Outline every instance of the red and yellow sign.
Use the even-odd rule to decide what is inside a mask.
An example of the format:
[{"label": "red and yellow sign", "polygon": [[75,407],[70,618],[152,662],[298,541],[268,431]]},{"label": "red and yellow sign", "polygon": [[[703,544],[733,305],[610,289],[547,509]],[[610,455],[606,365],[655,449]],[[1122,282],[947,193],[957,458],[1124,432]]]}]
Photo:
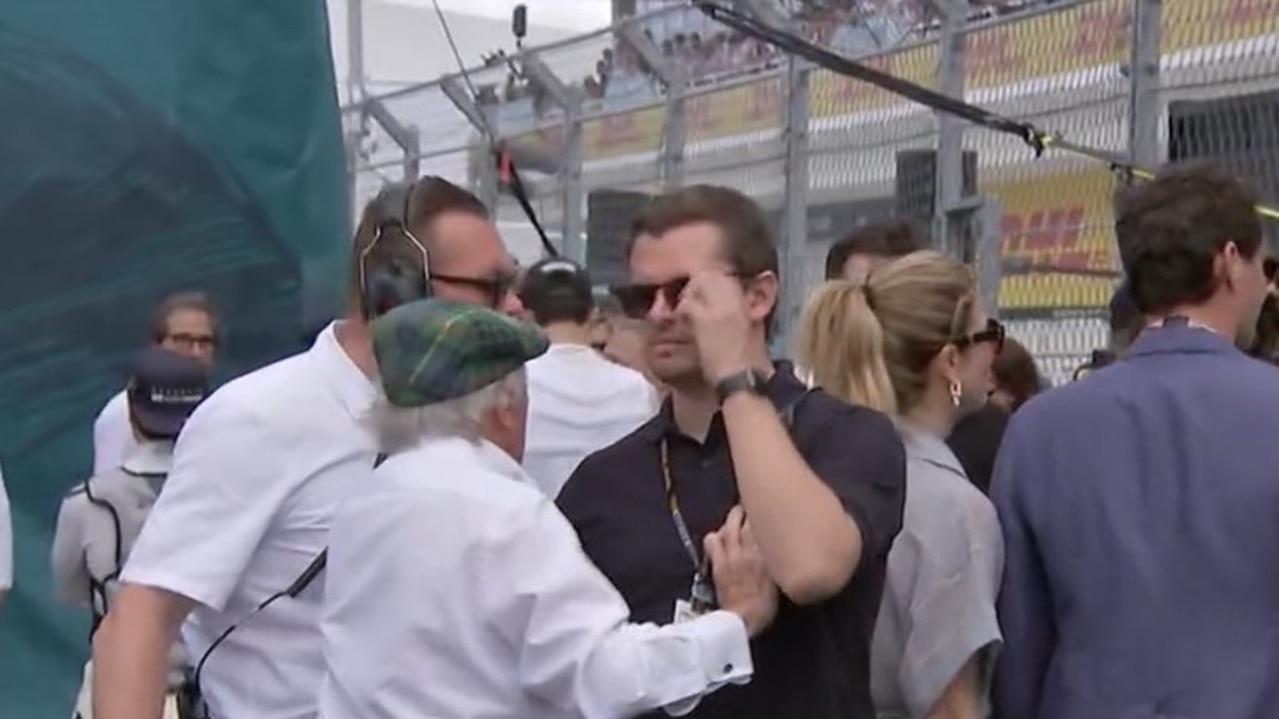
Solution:
[{"label": "red and yellow sign", "polygon": [[1092,307],[1105,305],[1116,283],[1116,278],[1097,275],[1113,268],[1114,249],[1112,195],[1115,180],[1106,168],[1096,170],[1067,172],[1026,181],[1008,181],[983,187],[982,191],[999,198],[1003,215],[1001,225],[1001,258],[1004,269],[1000,292],[1000,306],[1007,309],[1033,308]]}]

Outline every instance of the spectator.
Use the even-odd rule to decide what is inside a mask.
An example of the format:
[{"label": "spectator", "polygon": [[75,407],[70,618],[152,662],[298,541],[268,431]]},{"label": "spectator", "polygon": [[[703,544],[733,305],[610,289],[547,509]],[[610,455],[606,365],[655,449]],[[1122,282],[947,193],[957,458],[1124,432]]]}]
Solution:
[{"label": "spectator", "polygon": [[[379,315],[410,293],[429,290],[440,296],[515,313],[521,309],[511,290],[514,267],[485,206],[470,193],[439,178],[425,178],[407,186],[390,186],[368,205],[356,233],[345,317],[325,330],[309,350],[239,378],[216,391],[191,418],[176,449],[173,470],[129,558],[114,605],[94,639],[94,706],[96,719],[130,719],[159,716],[165,685],[165,656],[182,623],[189,653],[204,660],[201,688],[213,716],[280,719],[314,715],[323,668],[317,610],[323,593],[309,583],[327,538],[330,517],[352,488],[367,488],[376,455],[374,437],[362,421],[377,395],[370,377],[376,373],[366,320]],[[236,625],[271,597],[279,600],[293,584],[287,599],[267,606],[242,625]]]},{"label": "spectator", "polygon": [[770,623],[777,607],[776,592],[748,535],[733,534],[733,555],[717,555],[717,587],[726,610],[664,626],[628,624],[623,599],[587,560],[563,516],[520,469],[528,401],[521,365],[547,350],[547,340],[537,330],[491,311],[435,299],[406,304],[373,323],[372,334],[384,394],[370,414],[382,450],[388,457],[365,488],[339,509],[333,523],[323,625],[326,677],[321,690],[319,715],[327,719],[435,717],[627,717],[663,705],[680,715],[717,688],[749,680],[753,669],[748,639]]},{"label": "spectator", "polygon": [[788,366],[769,362],[765,333],[778,296],[778,255],[761,208],[737,191],[715,186],[690,186],[655,198],[635,224],[626,254],[633,283],[617,290],[627,315],[645,322],[650,369],[672,389],[659,414],[631,435],[584,460],[561,492],[558,504],[577,530],[585,551],[627,599],[633,621],[667,624],[699,604],[713,605],[706,548],[714,548],[722,530],[739,524],[744,510],[772,577],[785,597],[785,612],[756,640],[758,671],[749,685],[717,691],[688,716],[696,719],[775,717],[870,719],[868,651],[889,548],[900,526],[905,477],[905,453],[890,420],[878,412],[846,405],[797,381]]},{"label": "spectator", "polygon": [[520,291],[520,299],[535,323],[543,328],[551,342],[548,352],[529,362],[526,368],[529,399],[528,430],[523,468],[549,498],[554,499],[580,461],[591,453],[614,443],[649,419],[658,406],[655,389],[641,374],[607,360],[590,345],[594,305],[590,279],[585,269],[563,258],[546,259],[530,267]]},{"label": "spectator", "polygon": [[1126,201],[1115,226],[1120,254],[1136,308],[1156,320],[1112,367],[1038,397],[1012,417],[991,488],[1005,534],[1007,565],[998,608],[1006,642],[995,687],[997,710],[1002,717],[1218,717],[1271,719],[1279,692],[1279,675],[1267,670],[1279,625],[1279,583],[1272,568],[1279,553],[1279,524],[1273,520],[1279,492],[1274,476],[1279,448],[1270,435],[1279,423],[1279,372],[1244,355],[1235,344],[1249,341],[1266,291],[1263,236],[1254,193],[1225,172],[1202,164],[1166,169]]},{"label": "spectator", "polygon": [[946,442],[962,464],[969,479],[984,493],[988,493],[997,455],[1010,415],[1018,409],[1032,396],[1045,388],[1031,354],[1018,342],[1009,336],[1005,341],[992,366],[994,389],[989,401],[981,409],[959,418]]},{"label": "spectator", "polygon": [[876,223],[860,228],[833,244],[826,255],[825,276],[827,280],[846,279],[855,282],[864,281],[871,269],[885,261],[901,257],[926,248],[930,245],[928,237],[917,225],[908,221],[893,221]]},{"label": "spectator", "polygon": [[1248,351],[1253,357],[1274,363],[1279,362],[1279,287],[1276,286],[1277,264],[1273,258],[1267,258],[1264,268],[1268,281],[1267,296],[1259,314],[1254,340]]},{"label": "spectator", "polygon": [[[110,609],[119,587],[117,579],[173,465],[173,446],[186,420],[209,393],[209,369],[206,363],[154,346],[133,360],[127,391],[127,408],[136,446],[120,467],[109,469],[82,482],[64,499],[58,516],[52,551],[52,571],[58,600],[89,609],[92,615],[91,634],[96,631]],[[180,695],[192,662],[180,643],[175,641],[169,654],[165,718],[177,719],[179,703],[190,703]],[[79,717],[91,717],[92,664],[87,663],[77,707]]]},{"label": "spectator", "polygon": [[978,717],[987,700],[994,659],[1001,640],[994,607],[1003,565],[1002,538],[992,505],[969,481],[956,457],[943,442],[960,416],[982,406],[989,388],[990,369],[1004,339],[1002,328],[983,312],[972,270],[933,251],[913,253],[876,268],[864,284],[842,280],[827,283],[810,298],[800,320],[799,356],[820,383],[842,400],[895,415],[906,448],[908,489],[902,531],[889,553],[887,582],[871,649],[871,688],[878,717]]},{"label": "spectator", "polygon": [[990,401],[1010,414],[1019,409],[1024,403],[1044,389],[1045,385],[1033,358],[1027,349],[1013,338],[1005,338],[1001,351],[995,359],[992,368],[994,387]]},{"label": "spectator", "polygon": [[[150,328],[150,337],[152,344],[196,359],[212,367],[220,336],[218,317],[208,297],[200,292],[184,292],[169,296],[161,303],[154,313]],[[129,416],[126,391],[122,390],[108,401],[95,420],[93,428],[94,453],[93,474],[100,475],[119,467],[137,446]]]}]

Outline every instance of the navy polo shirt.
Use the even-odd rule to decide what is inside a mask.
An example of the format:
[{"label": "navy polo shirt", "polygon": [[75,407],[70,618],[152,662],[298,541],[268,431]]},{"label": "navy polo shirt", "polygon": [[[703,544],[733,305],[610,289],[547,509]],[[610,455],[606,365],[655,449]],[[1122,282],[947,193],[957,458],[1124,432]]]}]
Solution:
[{"label": "navy polo shirt", "polygon": [[[869,646],[884,584],[888,550],[901,525],[905,492],[906,461],[902,443],[889,417],[867,408],[850,406],[820,391],[809,392],[784,364],[767,383],[766,393],[780,409],[798,403],[790,430],[799,450],[814,472],[829,485],[858,525],[864,541],[863,557],[853,578],[840,592],[821,604],[799,607],[782,598],[775,622],[752,642],[755,673],[749,685],[724,687],[703,700],[690,716],[699,719],[874,719],[869,684]],[[676,599],[687,599],[694,571],[667,506],[659,453],[663,438],[668,442],[673,483],[681,511],[700,552],[702,536],[719,528],[739,498],[722,417],[715,416],[705,442],[699,442],[676,429],[669,400],[656,417],[617,443],[586,458],[564,486],[557,503],[577,531],[587,554],[627,600],[633,622],[671,623]]]}]

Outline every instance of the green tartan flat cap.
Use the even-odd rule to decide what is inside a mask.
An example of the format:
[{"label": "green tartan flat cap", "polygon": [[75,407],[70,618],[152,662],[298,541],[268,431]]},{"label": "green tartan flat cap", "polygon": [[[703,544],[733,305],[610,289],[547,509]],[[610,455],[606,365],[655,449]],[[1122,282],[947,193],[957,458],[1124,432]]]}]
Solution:
[{"label": "green tartan flat cap", "polygon": [[505,377],[548,350],[549,341],[539,329],[484,307],[440,299],[426,299],[400,305],[371,323],[372,342],[384,392],[389,402],[396,407],[420,407],[466,396]]}]

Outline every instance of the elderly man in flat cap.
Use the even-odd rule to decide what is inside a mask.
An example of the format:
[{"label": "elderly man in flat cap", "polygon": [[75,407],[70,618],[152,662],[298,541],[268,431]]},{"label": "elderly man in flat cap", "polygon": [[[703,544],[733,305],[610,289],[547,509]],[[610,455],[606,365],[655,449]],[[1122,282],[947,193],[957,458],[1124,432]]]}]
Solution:
[{"label": "elderly man in flat cap", "polygon": [[548,341],[537,329],[482,308],[439,300],[424,300],[399,307],[371,325],[384,396],[371,417],[386,456],[366,488],[340,508],[331,528],[322,630],[327,671],[319,698],[322,719],[384,718],[619,719],[662,707],[675,714],[689,712],[702,696],[726,684],[747,682],[753,670],[748,640],[772,620],[778,600],[748,528],[707,542],[721,610],[700,613],[691,607],[684,621],[665,626],[628,624],[625,601],[582,552],[573,528],[521,469],[527,406],[523,364],[547,351]]}]

